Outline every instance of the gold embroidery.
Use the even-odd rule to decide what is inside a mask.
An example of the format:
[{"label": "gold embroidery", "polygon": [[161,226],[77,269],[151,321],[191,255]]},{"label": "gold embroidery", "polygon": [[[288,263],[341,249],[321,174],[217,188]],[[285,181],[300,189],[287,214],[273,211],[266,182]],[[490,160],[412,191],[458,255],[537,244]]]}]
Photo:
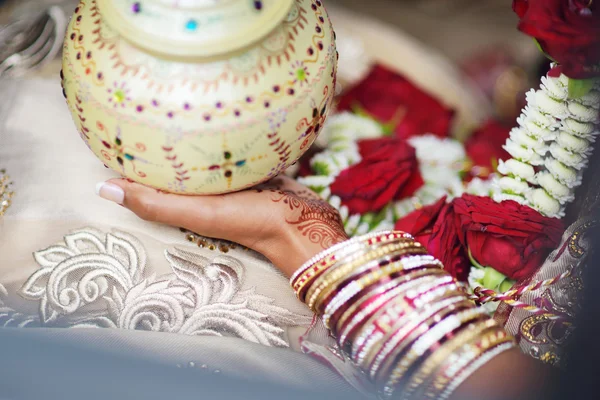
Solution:
[{"label": "gold embroidery", "polygon": [[14,192],[11,190],[13,185],[9,177],[4,169],[0,169],[0,217],[2,217],[8,209],[12,203],[12,197],[14,196]]},{"label": "gold embroidery", "polygon": [[217,250],[222,253],[226,254],[231,250],[238,248],[238,247],[246,251],[250,250],[245,247],[229,241],[213,239],[206,238],[193,232],[187,230],[183,228],[179,228],[181,232],[186,234],[186,240],[192,243],[196,243],[198,247],[207,249],[213,251]]},{"label": "gold embroidery", "polygon": [[588,230],[597,226],[599,222],[595,220],[585,223],[570,236],[568,246],[570,254],[575,258],[582,258],[585,254],[585,249],[580,245],[579,240],[586,234]]}]

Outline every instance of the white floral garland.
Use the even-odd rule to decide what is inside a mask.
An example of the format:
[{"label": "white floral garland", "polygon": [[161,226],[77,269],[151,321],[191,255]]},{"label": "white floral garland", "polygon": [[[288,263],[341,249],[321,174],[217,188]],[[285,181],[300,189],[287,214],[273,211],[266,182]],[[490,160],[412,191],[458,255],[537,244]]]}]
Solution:
[{"label": "white floral garland", "polygon": [[499,162],[498,171],[502,176],[495,179],[496,190],[493,197],[496,201],[513,200],[531,207],[546,216],[560,218],[564,216],[566,206],[573,201],[576,188],[581,185],[583,172],[588,163],[594,141],[600,133],[600,80],[596,80],[595,85],[585,94],[576,98],[569,95],[570,79],[562,74],[559,78],[543,77],[539,91],[531,90],[527,95],[527,104],[517,121],[519,126],[512,130],[504,148],[513,158]]},{"label": "white floral garland", "polygon": [[357,140],[379,138],[385,135],[381,125],[373,119],[348,112],[344,112],[329,117],[319,138],[318,144],[326,149],[313,157],[310,163],[315,175],[298,178],[299,182],[307,186],[317,193],[339,211],[342,217],[346,231],[350,235],[358,235],[374,231],[393,229],[395,222],[420,207],[434,203],[444,196],[451,198],[460,196],[465,192],[481,195],[490,195],[492,184],[475,178],[465,189],[460,176],[467,159],[463,145],[454,139],[440,138],[433,135],[416,136],[408,140],[409,144],[415,148],[421,174],[425,183],[412,197],[391,202],[377,213],[351,214],[346,206],[342,205],[341,199],[331,193],[330,186],[342,171],[361,162],[361,156],[358,149]]}]

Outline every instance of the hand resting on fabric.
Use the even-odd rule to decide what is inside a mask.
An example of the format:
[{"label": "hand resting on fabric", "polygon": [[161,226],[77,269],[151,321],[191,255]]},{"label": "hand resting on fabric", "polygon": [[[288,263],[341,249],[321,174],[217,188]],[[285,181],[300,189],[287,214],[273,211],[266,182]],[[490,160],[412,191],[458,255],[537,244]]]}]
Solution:
[{"label": "hand resting on fabric", "polygon": [[144,220],[162,223],[184,228],[200,235],[235,242],[259,252],[268,258],[285,274],[289,276],[308,259],[332,245],[347,239],[340,216],[336,210],[310,190],[290,178],[281,176],[253,189],[224,195],[204,196],[188,196],[171,194],[147,187],[126,179],[116,179],[98,184],[96,191],[101,197],[122,205]]}]

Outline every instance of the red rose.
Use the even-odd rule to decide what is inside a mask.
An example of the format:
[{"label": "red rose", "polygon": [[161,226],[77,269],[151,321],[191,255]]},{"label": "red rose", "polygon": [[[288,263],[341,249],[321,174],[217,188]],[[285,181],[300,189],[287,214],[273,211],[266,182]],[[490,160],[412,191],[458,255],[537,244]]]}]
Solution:
[{"label": "red rose", "polygon": [[494,171],[494,164],[499,159],[507,160],[512,157],[501,147],[505,144],[511,128],[495,120],[490,120],[481,127],[475,131],[467,141],[465,147],[467,154],[474,166],[471,174],[482,178],[486,178]]},{"label": "red rose", "polygon": [[[409,233],[419,242],[425,247],[427,248],[435,223],[442,209],[449,206],[446,202],[446,195],[434,204],[423,207],[413,212],[398,220],[395,225],[395,230],[397,230]],[[437,257],[432,251],[431,254]]]},{"label": "red rose", "polygon": [[442,137],[447,137],[450,132],[454,111],[441,103],[433,97],[414,85],[404,77],[380,65],[376,65],[364,80],[341,96],[337,107],[340,111],[361,109],[380,122],[394,126],[394,132],[396,136],[403,138],[429,133]]},{"label": "red rose", "polygon": [[467,281],[468,274],[470,269],[470,263],[465,249],[461,244],[459,234],[459,229],[453,216],[453,204],[449,204],[441,210],[432,231],[427,247],[428,252],[440,260],[444,264],[444,269],[459,281]]},{"label": "red rose", "polygon": [[518,26],[521,31],[537,39],[544,51],[562,66],[563,73],[571,78],[582,79],[600,76],[600,7],[597,1],[581,0],[513,0],[513,8],[521,20]]},{"label": "red rose", "polygon": [[399,199],[410,196],[425,183],[420,174],[414,148],[404,140],[396,138],[385,137],[385,138],[363,140],[358,142],[359,150],[362,158],[361,162],[341,172],[331,186],[331,192],[341,198],[343,204],[347,206],[350,212],[362,214],[371,211],[378,211],[394,199]]},{"label": "red rose", "polygon": [[564,229],[561,220],[545,217],[529,207],[521,205],[513,201],[506,201],[498,203],[488,197],[480,197],[466,194],[453,201],[453,208],[455,223],[460,233],[460,240],[464,247],[470,250],[473,257],[479,264],[493,268],[505,275],[510,279],[518,280],[529,277],[541,266],[549,252],[558,246]]},{"label": "red rose", "polygon": [[416,240],[426,247],[429,253],[440,260],[444,265],[444,269],[457,279],[463,281],[467,280],[470,265],[468,259],[467,254],[459,240],[459,234],[452,215],[452,204],[446,203],[446,197],[443,197],[435,204],[421,208],[401,219],[396,224],[394,229],[407,232],[414,236]]}]

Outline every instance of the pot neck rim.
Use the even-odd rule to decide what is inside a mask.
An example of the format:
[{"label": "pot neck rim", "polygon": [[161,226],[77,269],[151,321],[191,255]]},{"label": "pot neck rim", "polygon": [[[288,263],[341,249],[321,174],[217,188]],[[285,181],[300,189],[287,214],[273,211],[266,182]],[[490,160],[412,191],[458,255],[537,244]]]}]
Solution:
[{"label": "pot neck rim", "polygon": [[97,0],[98,10],[109,26],[133,44],[159,54],[177,57],[207,57],[218,56],[239,50],[261,40],[281,24],[289,12],[294,0],[148,0],[144,1],[122,0]]}]

